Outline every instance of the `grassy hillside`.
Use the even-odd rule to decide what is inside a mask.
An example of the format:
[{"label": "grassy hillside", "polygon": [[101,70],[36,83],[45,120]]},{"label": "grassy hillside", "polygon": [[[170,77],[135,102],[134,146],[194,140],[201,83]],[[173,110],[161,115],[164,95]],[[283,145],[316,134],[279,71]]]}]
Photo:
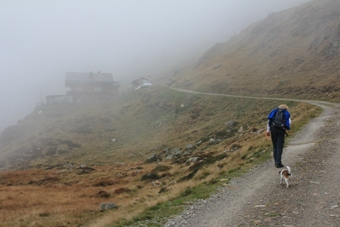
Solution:
[{"label": "grassy hillside", "polygon": [[[243,126],[245,131],[252,127],[254,131],[265,127],[266,115],[270,108],[274,107],[280,103],[273,101],[257,101],[246,99],[225,98],[181,93],[173,90],[160,87],[155,87],[150,89],[134,91],[110,104],[77,105],[53,106],[46,105],[37,107],[31,114],[17,124],[6,129],[2,132],[0,137],[1,145],[2,168],[24,169],[29,168],[52,168],[61,166],[66,162],[77,164],[98,165],[104,165],[129,161],[144,161],[148,155],[159,152],[167,148],[183,148],[188,144],[194,144],[198,141],[214,138],[216,132],[226,129],[228,122],[232,122],[232,128],[233,132]],[[257,117],[247,119],[247,115]],[[242,121],[246,125],[241,125]]]},{"label": "grassy hillside", "polygon": [[340,73],[338,65],[340,58],[340,2],[332,0],[318,1],[314,0],[295,8],[271,14],[265,19],[246,28],[226,42],[217,44],[203,55],[192,70],[185,70],[167,79],[176,86],[189,89],[230,94],[249,94],[307,98],[340,101]]},{"label": "grassy hillside", "polygon": [[[149,219],[142,215],[139,219],[134,216],[144,212],[147,208],[163,204],[167,201],[177,198],[181,198],[176,207],[170,206],[168,213],[163,210],[162,215],[168,215],[180,208],[184,198],[195,195],[196,186],[205,185],[206,190],[199,192],[199,196],[207,196],[218,184],[218,179],[230,179],[235,172],[242,171],[270,157],[270,141],[265,139],[264,132],[268,111],[282,103],[277,101],[244,99],[188,94],[160,87],[150,89],[131,91],[111,104],[99,104],[88,106],[41,106],[16,125],[8,128],[1,134],[1,158],[2,168],[9,168],[13,171],[2,171],[0,175],[1,204],[0,219],[4,226],[88,226],[89,222],[96,226],[102,226],[123,221]],[[287,102],[290,107],[294,124],[292,134],[318,112],[317,108],[306,104]],[[120,209],[101,213],[98,206],[103,202],[114,202]]]}]

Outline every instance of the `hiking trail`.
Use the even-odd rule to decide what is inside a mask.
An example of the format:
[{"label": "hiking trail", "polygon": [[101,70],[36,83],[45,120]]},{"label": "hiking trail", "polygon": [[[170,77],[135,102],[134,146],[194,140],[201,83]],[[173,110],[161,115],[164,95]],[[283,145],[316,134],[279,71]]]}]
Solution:
[{"label": "hiking trail", "polygon": [[240,227],[251,226],[273,226],[296,227],[301,226],[326,227],[333,227],[340,226],[340,176],[338,172],[340,165],[340,137],[338,132],[340,127],[340,104],[322,101],[310,100],[257,97],[204,93],[180,89],[174,89],[179,91],[200,94],[242,98],[286,100],[305,102],[324,108],[322,114],[311,121],[306,125],[286,144],[283,154],[283,164],[291,167],[294,176],[290,181],[291,186],[287,190],[285,184],[279,185],[279,169],[275,168],[272,159],[258,166],[250,172],[243,176],[232,180],[228,185],[224,187],[207,199],[196,202],[190,206],[181,214],[169,220],[164,226],[169,227],[223,227],[236,226]]}]

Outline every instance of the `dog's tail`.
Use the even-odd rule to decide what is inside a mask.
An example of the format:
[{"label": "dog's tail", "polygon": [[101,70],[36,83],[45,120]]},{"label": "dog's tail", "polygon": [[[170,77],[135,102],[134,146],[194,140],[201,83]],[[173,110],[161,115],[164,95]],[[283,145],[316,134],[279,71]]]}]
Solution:
[{"label": "dog's tail", "polygon": [[288,173],[291,174],[291,168],[288,166],[286,166],[288,170]]}]

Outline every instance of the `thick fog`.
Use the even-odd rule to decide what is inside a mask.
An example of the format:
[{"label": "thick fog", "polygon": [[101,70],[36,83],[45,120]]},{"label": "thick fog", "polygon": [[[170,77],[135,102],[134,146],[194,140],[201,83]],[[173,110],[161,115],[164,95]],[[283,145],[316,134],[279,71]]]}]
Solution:
[{"label": "thick fog", "polygon": [[115,81],[121,81],[122,91],[130,86],[131,81],[142,76],[153,75],[159,71],[175,65],[199,55],[216,43],[226,41],[233,35],[248,25],[266,17],[270,13],[279,11],[299,5],[308,0],[149,0],[137,1],[131,0],[62,0],[56,1],[34,0],[0,0],[0,106],[1,110],[0,125],[0,131],[22,119],[33,110],[37,103],[45,102],[45,95],[52,95],[65,94],[64,81],[66,72],[103,72],[112,73]]}]

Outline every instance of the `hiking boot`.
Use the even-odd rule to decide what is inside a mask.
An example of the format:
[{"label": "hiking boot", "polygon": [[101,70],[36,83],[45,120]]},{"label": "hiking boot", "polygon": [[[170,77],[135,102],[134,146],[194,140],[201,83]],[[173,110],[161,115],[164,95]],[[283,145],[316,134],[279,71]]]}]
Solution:
[{"label": "hiking boot", "polygon": [[283,168],[285,166],[281,164],[276,164],[276,166],[275,164],[276,168]]}]

